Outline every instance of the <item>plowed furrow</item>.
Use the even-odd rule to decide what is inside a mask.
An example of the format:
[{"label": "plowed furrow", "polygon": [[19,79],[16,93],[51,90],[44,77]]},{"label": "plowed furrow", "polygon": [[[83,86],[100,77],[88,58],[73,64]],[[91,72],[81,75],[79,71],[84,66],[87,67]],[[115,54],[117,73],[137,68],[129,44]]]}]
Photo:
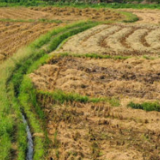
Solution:
[{"label": "plowed furrow", "polygon": [[114,51],[117,53],[122,51],[126,49],[126,47],[122,45],[121,40],[122,38],[123,40],[123,37],[132,31],[132,28],[122,28],[122,29],[110,36],[106,39],[105,38],[104,43],[108,46]]},{"label": "plowed furrow", "polygon": [[136,28],[137,27],[132,27],[131,26],[132,30],[126,34],[125,33],[125,37],[124,35],[120,40],[122,45],[126,47],[124,48],[130,49],[128,48],[132,48],[131,47],[126,41],[127,38],[135,32]]},{"label": "plowed furrow", "polygon": [[[77,35],[72,37],[69,41],[65,43],[61,50],[63,51],[67,51],[69,50],[74,52],[76,51],[78,53],[84,53],[88,52],[91,53],[89,52],[95,53],[93,52],[101,51],[105,52],[107,50],[102,48],[97,45],[99,44],[101,40],[101,36],[102,38],[107,35],[108,35],[108,36],[113,33],[120,29],[120,27],[118,26],[114,26],[112,27],[108,27],[110,28],[101,31],[97,34],[94,35],[94,32],[93,35],[94,36],[89,37],[89,39],[87,38],[87,41],[83,41],[85,42],[81,41],[86,39],[85,38],[89,36],[88,35],[92,34],[92,30],[90,33],[90,31],[86,31]],[[94,28],[94,30],[97,30],[97,28]],[[84,38],[82,37],[86,37]],[[95,47],[96,45],[96,49]],[[77,47],[78,46],[80,47]]]},{"label": "plowed furrow", "polygon": [[152,49],[156,49],[160,48],[160,29],[156,29],[158,30],[153,30],[147,34],[149,35],[146,36],[146,40],[149,45],[150,45]]},{"label": "plowed furrow", "polygon": [[31,34],[23,33],[25,34],[21,35],[20,36],[17,40],[16,36],[14,40],[13,38],[12,41],[11,40],[10,45],[5,45],[1,51],[1,53],[5,53],[7,56],[8,57],[14,53],[15,53],[17,49],[28,44],[28,42],[30,42],[37,38],[38,36],[45,33],[47,31],[45,30],[41,31],[35,31],[33,35],[33,33]]},{"label": "plowed furrow", "polygon": [[99,26],[92,29],[79,34],[69,39],[61,48],[58,52],[63,52],[82,53],[80,54],[89,53],[95,53],[111,55],[133,55],[138,56],[143,55],[156,54],[160,52],[160,45],[159,41],[160,31],[159,27],[154,26],[136,25],[135,26],[131,25],[126,26],[124,25],[111,25],[110,27],[106,26],[106,29],[104,25],[103,26]]},{"label": "plowed furrow", "polygon": [[148,51],[148,48],[142,44],[142,37],[146,35],[148,31],[147,29],[138,29],[126,39],[126,42],[130,45],[133,50],[141,52],[146,51]]},{"label": "plowed furrow", "polygon": [[[21,28],[23,29],[19,31],[17,35],[17,33],[14,33],[12,37],[8,36],[9,37],[4,40],[3,39],[0,45],[3,45],[3,49],[4,48],[9,45],[6,43],[12,43],[13,42],[14,43],[17,38],[20,39],[24,37],[25,37],[30,34],[34,34],[34,32],[38,31],[45,28],[46,27],[42,25],[44,24],[39,24],[35,25],[33,24],[29,24],[28,26],[24,26],[24,28]],[[28,28],[29,27],[29,30]]]},{"label": "plowed furrow", "polygon": [[149,29],[148,32],[145,33],[141,38],[141,43],[146,47],[150,47],[150,45],[147,41],[146,38],[148,35],[152,30],[153,29]]},{"label": "plowed furrow", "polygon": [[[119,26],[115,26],[113,27],[112,27],[105,29],[99,33],[94,35],[88,39],[85,43],[83,43],[82,47],[84,47],[84,49],[87,48],[87,50],[90,50],[90,52],[98,52],[100,50],[105,52],[106,51],[105,47],[104,50],[101,46],[101,43],[103,40],[104,39],[108,36],[118,31],[119,29],[120,31],[120,27]],[[92,46],[97,46],[95,51],[95,48]]]},{"label": "plowed furrow", "polygon": [[[11,23],[13,24],[8,23],[4,23],[3,27],[1,28],[0,29],[0,34],[5,34],[2,32],[7,32],[15,28],[21,27],[20,26],[20,24],[16,23],[18,24],[14,23],[16,24]],[[1,23],[3,23],[2,21]]]},{"label": "plowed furrow", "polygon": [[85,37],[81,40],[81,42],[82,40],[81,45],[84,43],[93,36],[96,36],[94,35],[98,34],[104,30],[109,28],[110,27],[112,26],[108,26],[104,25],[105,26],[99,26],[98,28],[94,28],[91,30],[89,31],[92,31],[85,36],[87,37]]}]

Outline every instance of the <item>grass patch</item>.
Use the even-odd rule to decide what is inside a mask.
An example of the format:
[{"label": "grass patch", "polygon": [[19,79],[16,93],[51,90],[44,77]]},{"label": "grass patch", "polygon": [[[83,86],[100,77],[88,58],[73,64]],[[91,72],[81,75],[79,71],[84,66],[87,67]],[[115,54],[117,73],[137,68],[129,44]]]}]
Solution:
[{"label": "grass patch", "polygon": [[91,53],[81,54],[77,54],[63,53],[57,53],[59,54],[50,55],[52,56],[48,59],[48,63],[49,62],[53,61],[51,60],[57,57],[68,57],[68,56],[72,57],[87,58],[102,59],[110,59],[121,60],[125,60],[131,57],[127,56],[117,56],[103,55],[95,53]]},{"label": "grass patch", "polygon": [[0,19],[0,22],[19,22],[32,23],[30,22],[34,23],[32,22],[46,23],[58,23],[59,24],[63,22],[60,20],[56,20],[42,19],[36,19],[38,20],[32,19],[27,20],[23,19]]},{"label": "grass patch", "polygon": [[132,102],[131,101],[128,105],[128,107],[130,107],[136,109],[141,109],[147,111],[156,111],[160,112],[160,103],[158,102],[149,103],[151,102],[145,102],[141,104],[136,103]]},{"label": "grass patch", "polygon": [[68,93],[60,90],[56,90],[53,92],[37,91],[37,96],[42,98],[43,95],[43,102],[44,100],[44,103],[47,98],[51,98],[54,102],[62,104],[66,102],[72,102],[70,103],[74,102],[89,103],[93,103],[104,102],[109,103],[113,106],[119,106],[120,104],[118,99],[114,98],[106,98],[108,97],[103,98],[99,98],[91,97],[93,98],[86,96],[82,96],[78,94],[74,93]]},{"label": "grass patch", "polygon": [[123,22],[128,23],[132,23],[138,21],[139,19],[136,15],[130,12],[121,12],[123,11],[119,12],[125,16],[125,20],[123,20]]}]

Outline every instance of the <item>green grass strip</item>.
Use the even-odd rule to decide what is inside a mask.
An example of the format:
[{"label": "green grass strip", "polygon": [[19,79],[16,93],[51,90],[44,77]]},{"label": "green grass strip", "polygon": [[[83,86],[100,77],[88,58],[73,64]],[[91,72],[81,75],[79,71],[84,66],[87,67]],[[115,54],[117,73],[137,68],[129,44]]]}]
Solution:
[{"label": "green grass strip", "polygon": [[130,107],[136,109],[141,109],[147,111],[156,111],[160,112],[160,103],[158,102],[151,102],[153,103],[149,102],[145,102],[141,104],[136,103],[132,102],[131,101],[128,105],[128,107]]},{"label": "green grass strip", "polygon": [[27,19],[29,20],[25,19],[27,20],[23,19],[0,19],[0,22],[18,22],[31,23],[35,23],[33,22],[40,23],[58,23],[59,24],[63,22],[61,20],[57,20],[43,19],[36,19],[38,20],[34,19]]},{"label": "green grass strip", "polygon": [[121,11],[119,12],[125,16],[125,20],[124,18],[123,22],[128,23],[132,23],[138,21],[139,19],[136,15],[130,12],[125,12]]},{"label": "green grass strip", "polygon": [[127,56],[115,56],[107,55],[103,55],[96,53],[92,53],[80,54],[66,53],[59,53],[57,54],[52,55],[54,54],[52,54],[49,60],[52,60],[52,58],[59,57],[68,57],[68,56],[72,57],[87,58],[102,59],[110,59],[121,60],[125,60],[131,57]]},{"label": "green grass strip", "polygon": [[76,93],[70,93],[59,90],[55,90],[54,92],[38,91],[36,92],[37,96],[43,96],[44,98],[44,100],[49,97],[53,99],[56,103],[60,103],[63,104],[65,102],[72,102],[76,101],[74,102],[88,103],[92,102],[93,103],[104,102],[109,103],[113,106],[119,106],[120,104],[118,99],[114,98],[106,98],[108,97],[103,98],[99,98],[91,97],[93,98],[86,96],[82,96]]},{"label": "green grass strip", "polygon": [[[116,3],[118,2],[108,3],[103,2],[101,3],[86,3],[75,1],[70,2],[64,1],[57,1],[59,2],[52,1],[46,2],[48,1],[36,1],[20,2],[14,3],[13,1],[12,3],[8,2],[0,2],[0,7],[10,7],[27,6],[25,7],[34,6],[44,7],[48,6],[63,7],[68,7],[85,8],[98,8],[96,9],[105,8],[111,8],[115,9],[124,8],[144,9],[144,8],[153,9],[160,9],[160,4],[141,4],[139,3],[143,1],[141,0],[134,1],[140,4],[132,4],[132,0],[126,0],[122,3]],[[153,2],[158,2],[155,0],[153,0]]]}]

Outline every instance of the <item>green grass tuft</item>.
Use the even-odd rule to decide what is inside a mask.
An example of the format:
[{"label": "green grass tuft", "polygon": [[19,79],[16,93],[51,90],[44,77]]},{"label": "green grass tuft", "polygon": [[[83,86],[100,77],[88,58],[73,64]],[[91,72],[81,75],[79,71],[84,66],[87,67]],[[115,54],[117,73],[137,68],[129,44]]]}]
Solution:
[{"label": "green grass tuft", "polygon": [[160,103],[158,102],[149,103],[151,102],[145,102],[141,104],[136,103],[132,102],[131,101],[128,105],[128,107],[130,107],[136,109],[141,109],[147,111],[156,111],[160,112]]}]

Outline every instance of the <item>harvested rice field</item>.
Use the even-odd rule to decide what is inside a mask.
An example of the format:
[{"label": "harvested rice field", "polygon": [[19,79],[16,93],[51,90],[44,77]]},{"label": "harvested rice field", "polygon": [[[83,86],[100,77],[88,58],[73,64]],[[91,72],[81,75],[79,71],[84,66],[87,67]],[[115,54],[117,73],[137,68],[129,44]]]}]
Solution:
[{"label": "harvested rice field", "polygon": [[[29,9],[31,8],[20,7],[16,8],[18,7],[15,8],[7,7],[4,8],[3,6],[1,9],[0,7],[0,19],[22,19],[20,20],[26,19],[24,20],[28,19],[26,20],[33,19],[39,19],[46,18],[44,17],[48,15],[49,14],[39,11],[39,12]],[[22,14],[19,14],[20,13]]]},{"label": "harvested rice field", "polygon": [[[25,19],[29,20],[34,19],[38,20],[39,19],[50,19],[67,21],[71,21],[73,22],[79,20],[88,20],[88,19],[92,20],[101,21],[105,21],[109,20],[112,21],[117,20],[121,20],[125,17],[123,15],[118,12],[112,10],[106,9],[99,9],[101,10],[88,8],[84,9],[81,9],[69,7],[60,8],[56,7],[46,7],[40,8],[42,7],[35,7],[25,8],[21,7],[23,8],[0,8],[0,19],[17,19],[21,20]],[[18,14],[21,13],[23,14]]]},{"label": "harvested rice field", "polygon": [[[36,89],[41,92],[36,95],[47,117],[47,129],[52,142],[49,151],[49,156],[57,160],[57,152],[59,155],[59,159],[63,160],[68,159],[89,159],[93,160],[97,159],[104,160],[135,160],[133,159],[142,160],[159,160],[160,158],[159,152],[160,146],[160,141],[159,137],[160,131],[158,126],[160,125],[160,113],[156,112],[157,111],[148,112],[141,110],[135,110],[128,107],[129,102],[133,101],[137,103],[158,101],[160,99],[159,88],[159,70],[160,60],[148,60],[143,58],[139,59],[133,58],[124,60],[104,59],[84,58],[69,56],[55,56],[48,61],[48,64],[44,65],[30,75]],[[105,102],[94,103],[88,102],[77,102],[76,98],[72,101],[61,104],[54,99],[52,93],[57,90],[60,90],[66,93],[71,93],[92,98],[108,98]],[[44,92],[48,92],[51,94],[44,94]]]},{"label": "harvested rice field", "polygon": [[159,129],[160,119],[160,103],[159,105],[160,96],[159,92],[160,88],[159,82],[160,76],[159,68],[160,61],[159,57],[160,49],[160,26],[153,24],[147,24],[136,22],[136,24],[101,24],[83,32],[72,36],[60,45],[56,51],[52,52],[49,60],[35,71],[28,76],[32,79],[33,84],[37,91],[37,99],[46,115],[48,136],[51,141],[48,155],[48,159],[73,160],[79,160],[83,159],[90,160],[160,160],[160,155],[159,151],[160,147]]},{"label": "harvested rice field", "polygon": [[[70,7],[30,7],[26,8],[22,7],[12,8],[0,8],[0,109],[0,160],[100,160],[160,160],[160,68],[160,31],[158,11],[146,10],[137,10],[127,9],[123,10],[97,9],[89,8],[81,9]],[[126,11],[132,12],[139,17],[139,21],[132,23],[123,23],[126,22],[134,22],[137,17],[132,14],[121,12]]]},{"label": "harvested rice field", "polygon": [[84,96],[86,95],[90,97],[117,97],[118,99],[127,98],[141,98],[145,99],[156,100],[160,99],[160,92],[159,94],[160,86],[160,70],[159,72],[160,64],[160,59],[156,60],[149,60],[142,58],[137,60],[136,58],[132,58],[124,60],[97,59],[84,58],[68,57],[64,57],[62,58],[53,58],[50,63],[43,66],[38,69],[35,73],[31,74],[34,83],[38,90],[50,91],[51,92],[55,90],[62,90],[66,92],[71,92],[77,93]]},{"label": "harvested rice field", "polygon": [[87,20],[104,21],[119,21],[123,19],[124,17],[123,15],[118,12],[112,10],[106,9],[93,9],[91,8],[81,9],[69,7],[60,8],[56,7],[52,7],[38,8],[34,7],[36,8],[30,8],[33,10],[38,12],[40,11],[48,14],[47,18],[51,19],[52,18],[53,18],[65,21],[74,21],[79,19],[83,20]]},{"label": "harvested rice field", "polygon": [[23,22],[0,22],[0,38],[1,36],[0,43],[0,61],[3,61],[14,54],[18,49],[29,44],[31,42],[37,38],[41,35],[46,33],[54,28],[61,26],[65,24],[49,23],[38,23],[34,22],[29,23]]},{"label": "harvested rice field", "polygon": [[129,25],[117,24],[115,25],[100,25],[93,28],[84,32],[74,36],[67,41],[61,48],[58,52],[76,53],[81,54],[92,53],[96,53],[106,55],[123,55],[127,56],[134,55],[132,56],[138,55],[136,56],[143,55],[156,55],[160,53],[160,27],[158,26],[153,25],[133,24]]},{"label": "harvested rice field", "polygon": [[33,8],[11,8],[7,7],[9,8],[0,8],[0,38],[1,36],[0,43],[0,61],[3,61],[12,55],[20,48],[27,45],[41,35],[46,33],[51,30],[58,27],[75,22],[85,20],[91,20],[100,21],[100,20],[104,21],[104,20],[108,21],[122,20],[124,17],[120,14],[116,12],[108,10],[102,9],[103,12],[99,12],[98,10],[94,9],[87,9],[65,8],[58,8],[54,7],[44,8],[37,7]]}]

